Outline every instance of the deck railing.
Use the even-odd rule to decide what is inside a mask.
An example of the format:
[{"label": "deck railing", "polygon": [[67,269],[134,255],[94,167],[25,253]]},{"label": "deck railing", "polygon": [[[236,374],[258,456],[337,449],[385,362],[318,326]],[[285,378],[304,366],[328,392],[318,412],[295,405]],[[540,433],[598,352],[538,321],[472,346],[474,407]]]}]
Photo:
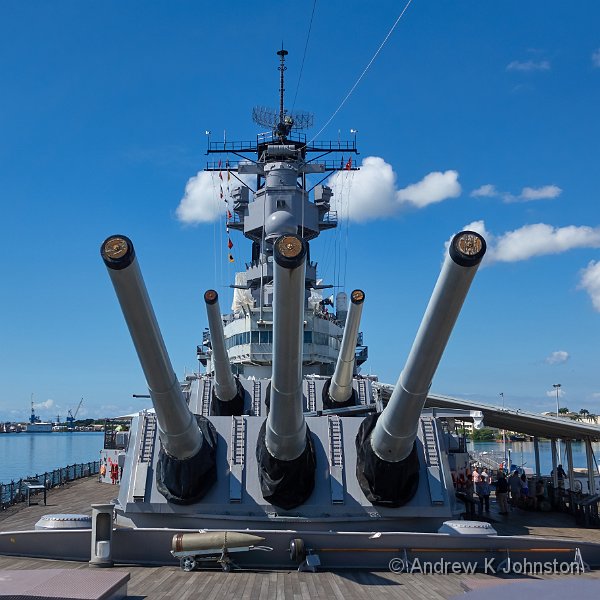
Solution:
[{"label": "deck railing", "polygon": [[5,510],[10,506],[23,501],[27,500],[27,483],[34,481],[38,481],[46,486],[47,489],[63,485],[67,482],[86,477],[92,476],[98,474],[100,465],[99,460],[90,462],[75,464],[56,469],[17,480],[13,480],[9,483],[0,483],[0,510]]}]

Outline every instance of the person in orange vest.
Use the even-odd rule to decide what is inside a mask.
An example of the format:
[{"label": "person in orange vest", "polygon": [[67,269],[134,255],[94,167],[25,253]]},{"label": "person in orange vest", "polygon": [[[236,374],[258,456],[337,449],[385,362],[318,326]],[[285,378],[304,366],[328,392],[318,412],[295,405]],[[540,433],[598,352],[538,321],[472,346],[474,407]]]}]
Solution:
[{"label": "person in orange vest", "polygon": [[106,466],[103,462],[100,467],[100,473],[99,482],[102,482],[106,475]]},{"label": "person in orange vest", "polygon": [[117,484],[119,475],[119,468],[117,463],[112,463],[111,466],[111,473],[110,471],[111,481],[114,486],[115,485]]}]

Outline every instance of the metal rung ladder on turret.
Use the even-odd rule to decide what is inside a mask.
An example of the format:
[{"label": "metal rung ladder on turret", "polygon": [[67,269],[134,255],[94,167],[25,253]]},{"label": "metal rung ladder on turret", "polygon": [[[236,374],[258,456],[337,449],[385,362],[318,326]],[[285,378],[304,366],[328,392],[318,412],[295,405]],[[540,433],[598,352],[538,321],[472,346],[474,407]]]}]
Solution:
[{"label": "metal rung ladder on turret", "polygon": [[145,500],[148,471],[152,461],[157,426],[156,415],[152,413],[143,412],[140,417],[141,421],[140,428],[141,432],[140,443],[138,449],[137,463],[135,464],[133,477],[134,479],[132,496],[134,501],[141,501]]},{"label": "metal rung ladder on turret", "polygon": [[203,379],[203,388],[202,397],[201,412],[202,416],[208,417],[209,416],[211,400],[211,381],[208,379]]},{"label": "metal rung ladder on turret", "polygon": [[316,399],[315,380],[307,380],[307,405],[308,403],[307,409],[309,412],[313,412],[317,410],[316,403]]},{"label": "metal rung ladder on turret", "polygon": [[422,417],[421,421],[422,437],[427,468],[430,496],[432,505],[444,504],[444,494],[441,469],[440,467],[438,441],[433,419],[430,417]]},{"label": "metal rung ladder on turret", "polygon": [[151,461],[154,444],[156,429],[156,415],[151,413],[145,413],[144,420],[144,426],[142,438],[140,444],[140,448],[138,462],[145,462],[149,463]]},{"label": "metal rung ladder on turret", "polygon": [[242,416],[233,416],[229,451],[229,465],[230,469],[229,482],[229,501],[232,503],[239,503],[242,499],[243,473],[245,464],[246,428],[246,418]]},{"label": "metal rung ladder on turret", "polygon": [[358,387],[358,394],[359,402],[361,405],[365,405],[368,403],[366,382],[364,379],[360,379],[357,381]]},{"label": "metal rung ladder on turret", "polygon": [[328,420],[329,448],[330,477],[331,500],[332,504],[344,504],[344,464],[343,447],[342,424],[340,417],[337,415],[329,415]]},{"label": "metal rung ladder on turret", "polygon": [[252,412],[254,416],[261,416],[261,381],[255,380],[253,383],[252,408]]}]

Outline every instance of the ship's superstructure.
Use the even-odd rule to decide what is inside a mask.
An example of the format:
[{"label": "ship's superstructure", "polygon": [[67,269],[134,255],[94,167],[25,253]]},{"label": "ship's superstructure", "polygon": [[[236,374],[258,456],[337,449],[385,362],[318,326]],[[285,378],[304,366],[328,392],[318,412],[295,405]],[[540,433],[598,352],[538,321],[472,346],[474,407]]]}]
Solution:
[{"label": "ship's superstructure", "polygon": [[476,269],[485,251],[485,241],[475,232],[462,232],[455,236],[408,362],[385,409],[377,397],[374,378],[361,376],[358,369],[368,353],[358,329],[366,295],[362,290],[338,294],[334,313],[327,310],[310,250],[311,241],[338,222],[331,208],[332,190],[320,182],[309,196],[308,177],[353,168],[351,157],[357,153],[355,141],[318,143],[297,130],[310,123],[310,114],[288,114],[283,103],[285,50],[280,50],[280,110],[254,109],[255,121],[271,130],[258,136],[256,142],[209,142],[208,154],[227,155],[206,168],[255,177],[255,191],[243,183],[232,192],[235,201],[228,227],[241,231],[252,243],[252,255],[245,271],[236,275],[233,312],[223,317],[217,291],[209,289],[204,295],[209,327],[198,356],[207,372],[188,376],[182,391],[173,371],[147,294],[132,242],[124,236],[112,236],[102,245],[102,256],[110,274],[148,382],[155,412],[144,412],[134,420],[117,510],[121,525],[224,527],[239,520],[260,530],[292,525],[300,530],[308,528],[350,527],[359,532],[377,525],[380,530],[409,529],[435,528],[456,512],[448,458],[448,441],[433,417],[422,410],[432,378]]},{"label": "ship's superstructure", "polygon": [[[228,355],[235,373],[249,377],[270,377],[273,351],[273,242],[281,235],[291,233],[298,234],[306,241],[308,251],[306,269],[302,373],[331,376],[337,359],[348,306],[345,292],[338,292],[335,305],[330,312],[331,300],[322,298],[321,291],[333,286],[318,284],[316,262],[311,261],[309,243],[323,231],[334,228],[338,225],[337,212],[331,209],[332,189],[325,185],[315,184],[312,201],[309,196],[308,175],[326,177],[334,171],[355,170],[352,158],[357,153],[356,140],[323,142],[308,140],[302,129],[311,123],[312,117],[305,113],[289,113],[284,109],[283,81],[285,50],[279,51],[281,79],[279,112],[257,107],[253,112],[254,120],[262,126],[271,127],[270,131],[258,135],[254,142],[220,141],[209,141],[208,154],[220,158],[208,163],[206,170],[216,172],[226,171],[229,179],[231,173],[255,177],[255,192],[243,183],[232,191],[233,210],[227,224],[230,229],[241,231],[252,243],[251,259],[245,271],[236,274],[233,312],[225,317],[224,331]],[[210,338],[207,334],[197,355],[212,374]],[[367,359],[367,347],[357,346],[356,365],[360,365]]]}]

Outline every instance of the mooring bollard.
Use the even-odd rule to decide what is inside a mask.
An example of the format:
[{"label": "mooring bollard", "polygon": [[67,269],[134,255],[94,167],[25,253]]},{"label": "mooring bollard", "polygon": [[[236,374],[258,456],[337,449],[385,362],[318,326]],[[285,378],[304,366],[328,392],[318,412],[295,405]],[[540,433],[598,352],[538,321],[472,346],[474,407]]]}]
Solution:
[{"label": "mooring bollard", "polygon": [[110,504],[92,504],[92,523],[91,546],[91,557],[89,563],[90,566],[99,567],[112,567],[114,563],[112,559],[112,547],[113,513],[114,505]]}]

